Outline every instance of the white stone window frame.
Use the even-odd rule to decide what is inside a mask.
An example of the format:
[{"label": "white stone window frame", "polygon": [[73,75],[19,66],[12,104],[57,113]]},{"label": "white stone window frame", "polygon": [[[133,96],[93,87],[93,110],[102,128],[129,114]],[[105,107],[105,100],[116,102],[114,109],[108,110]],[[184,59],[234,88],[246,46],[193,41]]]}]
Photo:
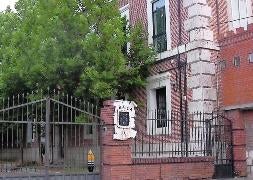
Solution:
[{"label": "white stone window frame", "polygon": [[[166,22],[166,29],[167,47],[167,51],[164,51],[160,53],[158,53],[158,59],[163,59],[169,57],[169,50],[171,50],[171,38],[170,21],[169,0],[165,0],[165,4]],[[153,45],[153,13],[153,9],[152,7],[153,3],[157,1],[158,0],[147,0],[147,10],[148,28],[148,40],[149,44]]]},{"label": "white stone window frame", "polygon": [[[166,134],[167,135],[171,133],[171,121],[169,121],[168,122],[166,127],[165,127],[158,128],[155,122],[156,121],[148,120],[153,118],[150,111],[155,110],[157,109],[156,90],[165,87],[166,89],[166,112],[168,112],[170,113],[166,115],[170,115],[166,118],[171,119],[171,79],[171,74],[169,72],[163,73],[146,78],[148,83],[146,88],[147,96],[147,133],[151,135],[155,135]],[[153,127],[153,131],[152,133],[152,129]]]},{"label": "white stone window frame", "polygon": [[[124,6],[119,9],[121,16],[122,17],[124,17],[125,15],[127,22],[127,29],[130,25],[130,17],[129,4],[128,4]],[[127,46],[127,52],[129,53],[130,48],[130,44],[128,41]]]},{"label": "white stone window frame", "polygon": [[[244,27],[244,29],[247,29],[247,25],[248,24],[253,23],[253,17],[251,17],[253,14],[252,4],[252,0],[246,0],[247,15],[245,16],[248,17],[245,21],[247,21],[247,23],[246,25],[241,24],[241,20],[233,21],[236,19],[233,19],[233,12],[232,8],[233,9],[231,1],[236,1],[234,0],[227,0],[228,8],[228,17],[230,21],[229,24],[229,30],[233,30],[234,31],[237,29],[235,28]],[[239,26],[234,25],[237,24],[237,22]],[[239,9],[239,11],[243,11],[241,10]]]}]

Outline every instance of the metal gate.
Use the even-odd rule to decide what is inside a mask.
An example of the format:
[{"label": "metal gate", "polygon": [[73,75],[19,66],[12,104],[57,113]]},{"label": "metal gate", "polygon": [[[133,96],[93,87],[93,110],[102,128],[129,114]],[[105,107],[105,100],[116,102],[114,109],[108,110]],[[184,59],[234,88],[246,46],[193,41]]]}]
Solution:
[{"label": "metal gate", "polygon": [[[82,177],[82,179],[99,179],[100,149],[100,141],[98,136],[100,129],[100,119],[97,114],[98,110],[96,106],[83,100],[70,96],[54,92],[53,96],[44,98],[39,92],[30,94],[14,96],[10,98],[2,100],[0,114],[0,176],[4,179],[12,178],[23,179],[27,179],[32,177],[41,179],[42,178],[51,179],[49,177],[62,179],[63,175],[65,179],[72,179],[76,177]],[[87,163],[87,153],[91,150],[95,156],[95,167],[93,172],[88,172]]]},{"label": "metal gate", "polygon": [[230,120],[226,118],[223,114],[219,114],[212,115],[212,118],[210,126],[212,137],[209,138],[212,149],[212,156],[215,157],[215,171],[214,178],[220,178],[233,177],[233,157],[232,136],[232,125]]}]

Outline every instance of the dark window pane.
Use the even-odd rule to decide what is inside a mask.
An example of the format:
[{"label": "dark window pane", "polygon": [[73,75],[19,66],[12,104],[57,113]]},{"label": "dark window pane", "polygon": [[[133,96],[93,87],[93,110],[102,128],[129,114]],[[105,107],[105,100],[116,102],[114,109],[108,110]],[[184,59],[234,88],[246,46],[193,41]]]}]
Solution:
[{"label": "dark window pane", "polygon": [[252,63],[253,63],[253,53],[250,53],[249,56],[249,62]]},{"label": "dark window pane", "polygon": [[234,57],[234,63],[233,61],[234,65],[234,66],[239,67],[240,65],[240,57],[238,56],[236,57]]},{"label": "dark window pane", "polygon": [[130,117],[129,116],[129,112],[119,112],[119,125],[122,126],[129,126]]},{"label": "dark window pane", "polygon": [[157,128],[166,127],[167,127],[167,122],[166,105],[166,89],[165,87],[163,88],[157,89],[156,92],[157,108]]},{"label": "dark window pane", "polygon": [[159,36],[160,34],[164,34],[166,33],[166,29],[165,14],[165,9],[164,7],[158,10],[159,11],[154,12],[154,35]]},{"label": "dark window pane", "polygon": [[153,3],[153,40],[154,46],[158,52],[162,52],[166,50],[167,50],[167,46],[166,29],[166,17],[164,0],[159,0]]},{"label": "dark window pane", "polygon": [[[127,25],[128,27],[127,23],[128,21],[125,15],[122,19],[123,23],[124,23],[123,26],[124,37],[126,38],[127,36]],[[122,52],[123,54],[127,54],[127,49],[128,51],[127,46],[127,42],[125,42],[122,47]]]},{"label": "dark window pane", "polygon": [[154,45],[154,46],[158,53],[163,52],[167,50],[167,42],[166,35],[161,35],[161,36],[154,38],[153,37]]},{"label": "dark window pane", "polygon": [[221,60],[219,63],[219,68],[221,71],[225,70],[226,66],[226,61],[225,60]]}]

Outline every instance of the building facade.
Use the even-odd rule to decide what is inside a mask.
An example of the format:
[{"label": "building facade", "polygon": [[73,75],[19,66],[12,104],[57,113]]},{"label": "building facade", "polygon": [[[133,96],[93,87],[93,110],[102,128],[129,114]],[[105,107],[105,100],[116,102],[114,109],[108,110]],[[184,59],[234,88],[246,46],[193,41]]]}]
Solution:
[{"label": "building facade", "polygon": [[253,135],[252,131],[253,123],[253,77],[252,78],[253,70],[253,65],[252,61],[253,51],[253,27],[251,23],[246,29],[242,28],[238,28],[235,32],[231,31],[226,35],[220,38],[220,45],[221,49],[220,54],[220,96],[221,106],[223,110],[225,110],[229,117],[230,118],[235,120],[242,124],[241,127],[244,131],[239,138],[242,144],[246,144],[246,153],[244,157],[247,159],[248,171],[251,172],[252,165],[253,161]]},{"label": "building facade", "polygon": [[[153,45],[157,52],[156,63],[152,66],[147,82],[146,88],[134,90],[133,94],[136,102],[139,106],[138,123],[148,126],[144,119],[149,115],[148,111],[158,110],[162,109],[166,112],[173,111],[178,111],[182,117],[187,113],[192,113],[198,111],[207,113],[215,111],[226,111],[229,117],[239,123],[243,129],[240,144],[246,144],[247,152],[242,151],[242,155],[239,159],[241,162],[247,160],[248,165],[252,165],[253,149],[253,135],[251,132],[253,121],[253,114],[251,110],[253,105],[253,83],[252,70],[253,37],[252,27],[253,19],[253,0],[180,0],[176,1],[172,0],[120,0],[120,10],[123,16],[126,16],[132,26],[138,22],[142,23],[147,35],[148,43]],[[163,125],[155,126],[157,133]],[[238,165],[243,169],[245,165]]]}]

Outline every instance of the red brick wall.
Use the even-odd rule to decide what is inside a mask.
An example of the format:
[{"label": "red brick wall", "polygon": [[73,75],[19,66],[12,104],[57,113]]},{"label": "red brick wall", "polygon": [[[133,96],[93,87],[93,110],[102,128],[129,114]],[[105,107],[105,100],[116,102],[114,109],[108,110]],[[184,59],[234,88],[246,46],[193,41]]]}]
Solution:
[{"label": "red brick wall", "polygon": [[243,116],[243,112],[239,110],[230,110],[232,111],[228,111],[227,114],[228,118],[231,120],[232,124],[232,134],[233,142],[232,140],[233,146],[233,158],[234,168],[234,172],[236,176],[246,176],[247,174],[246,154],[246,143],[245,126]]},{"label": "red brick wall", "polygon": [[253,130],[253,111],[251,110],[247,110],[249,111],[245,111],[243,114],[243,116],[245,124],[245,128],[247,129],[246,134],[246,146],[247,150],[251,150],[252,152],[253,148],[253,132],[252,134]]},{"label": "red brick wall", "polygon": [[[224,107],[228,106],[245,104],[253,102],[253,75],[252,77],[253,69],[253,63],[249,63],[248,57],[249,53],[253,53],[253,24],[248,26],[247,32],[242,29],[237,29],[237,33],[231,32],[225,37],[222,37],[220,41],[221,48],[220,55],[220,59],[226,61],[226,67],[221,73],[221,100]],[[233,60],[234,56],[240,56],[241,60],[240,68],[233,65]]]},{"label": "red brick wall", "polygon": [[247,165],[249,165],[248,171],[251,173],[250,168],[252,171],[253,160],[252,162],[253,156],[252,157],[253,145],[253,116],[253,112],[252,110],[242,111],[243,117],[243,121],[245,124],[245,133],[241,135],[243,136],[238,138],[241,139],[242,139],[244,135],[244,141],[243,139],[242,143],[246,143],[246,151],[247,151],[246,155],[247,161]]},{"label": "red brick wall", "polygon": [[[212,11],[212,17],[210,20],[210,28],[213,30],[214,34],[214,38],[216,42],[218,38],[218,28],[220,34],[223,34],[228,31],[229,24],[227,23],[229,19],[228,10],[228,4],[226,0],[207,0],[208,1],[208,5],[211,7]],[[217,7],[216,2],[217,1],[218,5]],[[217,19],[218,17],[218,21]]]},{"label": "red brick wall", "polygon": [[128,4],[128,0],[120,0],[119,3],[119,7],[123,7],[127,5]]},{"label": "red brick wall", "polygon": [[193,157],[195,158],[169,158],[165,160],[169,161],[171,159],[177,160],[174,162],[166,162],[162,163],[160,162],[156,162],[157,159],[152,162],[146,163],[134,163],[134,165],[132,165],[132,179],[141,180],[146,180],[150,179],[154,180],[159,179],[173,180],[176,179],[180,180],[187,179],[211,179],[214,173],[214,169],[213,158],[197,157]]}]

